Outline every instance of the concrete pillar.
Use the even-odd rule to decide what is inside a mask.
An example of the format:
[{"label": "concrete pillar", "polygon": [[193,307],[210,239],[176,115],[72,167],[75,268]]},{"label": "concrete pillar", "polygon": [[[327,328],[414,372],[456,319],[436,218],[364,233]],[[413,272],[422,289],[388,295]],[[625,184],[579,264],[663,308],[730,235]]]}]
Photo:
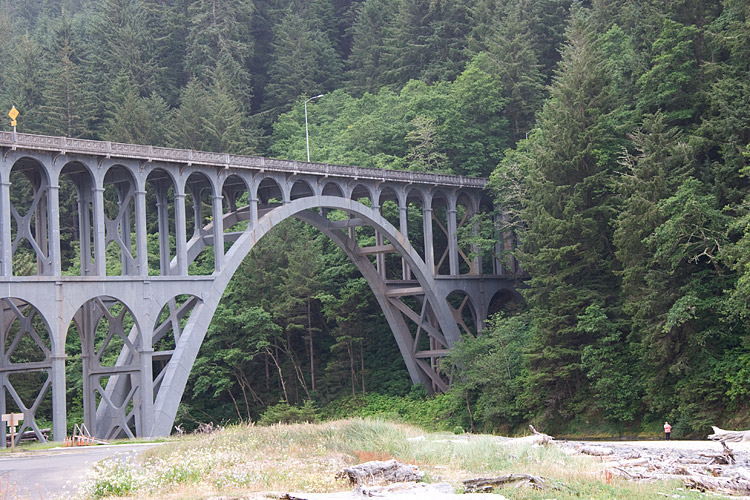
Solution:
[{"label": "concrete pillar", "polygon": [[158,223],[159,241],[160,275],[165,276],[170,274],[170,264],[171,258],[169,237],[170,233],[168,208],[167,191],[163,186],[157,186],[156,202]]},{"label": "concrete pillar", "polygon": [[141,428],[136,429],[138,437],[151,437],[154,424],[154,413],[153,372],[152,359],[154,351],[152,345],[153,334],[150,330],[146,332],[141,331],[141,344],[138,352],[140,365],[140,420]]},{"label": "concrete pillar", "polygon": [[437,270],[435,268],[433,243],[432,219],[433,211],[431,205],[431,199],[425,197],[423,209],[423,220],[424,240],[425,262],[428,268],[433,274],[437,274]]},{"label": "concrete pillar", "polygon": [[175,237],[176,243],[177,274],[180,276],[188,276],[187,245],[186,224],[185,193],[175,193],[174,199],[175,207],[175,227],[176,233]]},{"label": "concrete pillar", "polygon": [[258,220],[258,201],[257,197],[250,197],[249,202],[249,219],[248,230],[251,230],[257,226]]},{"label": "concrete pillar", "polygon": [[214,249],[215,271],[219,272],[223,268],[224,252],[224,240],[223,236],[224,232],[223,223],[223,212],[222,208],[223,198],[221,195],[214,195],[212,199],[212,210],[214,245]]},{"label": "concrete pillar", "polygon": [[455,200],[452,199],[448,201],[447,213],[449,260],[449,269],[450,275],[459,275],[459,270],[457,232],[456,209]]},{"label": "concrete pillar", "polygon": [[105,224],[104,199],[104,188],[98,186],[94,189],[93,204],[93,211],[94,249],[95,275],[100,276],[106,276],[106,237]]},{"label": "concrete pillar", "polygon": [[137,274],[141,276],[148,276],[148,261],[147,238],[146,193],[147,192],[139,190],[135,192],[135,211],[136,233],[136,250]]},{"label": "concrete pillar", "polygon": [[1,250],[0,261],[0,273],[3,276],[12,276],[12,250],[11,227],[11,222],[10,183],[5,175],[0,183],[0,246]]},{"label": "concrete pillar", "polygon": [[51,356],[52,399],[53,423],[53,441],[63,441],[67,434],[66,407],[65,361],[67,357],[63,352],[62,354],[56,353]]},{"label": "concrete pillar", "polygon": [[[482,274],[483,270],[483,266],[482,257],[479,245],[475,242],[472,243],[472,252],[474,256],[472,263],[472,269],[470,270],[471,274],[477,275]],[[478,223],[472,221],[472,235],[475,239],[478,239],[480,229]]]},{"label": "concrete pillar", "polygon": [[[399,206],[399,228],[400,232],[408,242],[408,207],[405,202]],[[403,257],[401,258],[402,264],[402,280],[411,280],[411,271],[406,261]]]},{"label": "concrete pillar", "polygon": [[[376,268],[379,275],[384,279],[386,275],[385,262],[385,255],[382,253],[376,253]],[[384,243],[382,232],[375,228],[375,246],[382,246]],[[372,209],[377,213],[382,216],[381,209],[380,205],[373,205]]]},{"label": "concrete pillar", "polygon": [[48,217],[49,239],[49,247],[48,247],[50,266],[50,274],[54,276],[58,276],[62,275],[61,266],[60,225],[59,214],[59,185],[56,181],[54,184],[50,184],[48,192]]}]

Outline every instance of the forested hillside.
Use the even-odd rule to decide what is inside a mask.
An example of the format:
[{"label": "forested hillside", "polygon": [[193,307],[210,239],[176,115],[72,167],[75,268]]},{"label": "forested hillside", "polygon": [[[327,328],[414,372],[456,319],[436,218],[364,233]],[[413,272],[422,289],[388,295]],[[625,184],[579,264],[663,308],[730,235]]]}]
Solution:
[{"label": "forested hillside", "polygon": [[[666,419],[675,423],[675,435],[703,432],[709,424],[750,427],[750,169],[750,2],[739,0],[0,0],[0,110],[19,109],[19,131],[305,160],[304,101],[323,93],[308,104],[310,151],[313,161],[489,177],[498,209],[521,243],[514,253],[530,277],[521,290],[526,301],[498,313],[480,338],[462,341],[449,360],[461,370],[451,394],[443,398],[444,418],[465,427],[511,430],[533,419],[550,432],[596,427],[639,431]],[[417,397],[374,297],[347,258],[319,232],[291,221],[266,237],[242,265],[215,317],[183,400],[183,422],[255,418],[276,402],[341,406],[343,395],[378,394]]]}]

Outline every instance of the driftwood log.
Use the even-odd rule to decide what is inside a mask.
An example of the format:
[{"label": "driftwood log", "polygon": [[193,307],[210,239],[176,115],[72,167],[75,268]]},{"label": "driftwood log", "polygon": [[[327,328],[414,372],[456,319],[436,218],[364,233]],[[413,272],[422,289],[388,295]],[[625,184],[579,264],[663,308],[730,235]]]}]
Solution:
[{"label": "driftwood log", "polygon": [[384,484],[388,484],[400,482],[416,482],[421,481],[424,475],[416,466],[405,464],[392,459],[387,461],[372,461],[349,467],[344,469],[336,475],[336,479],[348,479],[350,483],[356,486]]},{"label": "driftwood log", "polygon": [[[20,439],[20,442],[29,442],[38,441],[38,438],[33,430],[29,431],[24,431]],[[46,428],[40,430],[45,438],[45,439],[49,440],[49,436],[52,429]],[[10,447],[11,436],[10,432],[6,430],[6,445]]]},{"label": "driftwood log", "polygon": [[708,439],[719,441],[739,442],[744,441],[750,441],[750,430],[742,431],[730,431],[721,429],[713,425],[712,428],[714,433],[708,436]]},{"label": "driftwood log", "polygon": [[504,487],[509,485],[520,486],[529,486],[536,489],[544,489],[546,485],[543,478],[527,474],[512,474],[508,475],[490,478],[480,478],[462,481],[465,488],[464,493],[487,493],[491,492],[498,487]]}]

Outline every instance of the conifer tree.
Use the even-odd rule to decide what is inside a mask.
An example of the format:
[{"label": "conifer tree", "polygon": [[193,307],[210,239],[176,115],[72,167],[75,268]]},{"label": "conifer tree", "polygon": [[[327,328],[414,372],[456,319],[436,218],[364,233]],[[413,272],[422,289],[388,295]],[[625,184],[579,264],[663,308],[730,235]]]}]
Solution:
[{"label": "conifer tree", "polygon": [[342,65],[328,38],[321,33],[311,29],[310,23],[302,16],[294,12],[289,12],[274,29],[273,53],[268,75],[269,81],[265,89],[265,106],[276,115],[282,111],[286,111],[299,96],[320,94],[335,89]]},{"label": "conifer tree", "polygon": [[255,7],[252,0],[194,0],[189,8],[190,24],[188,39],[187,55],[185,61],[187,72],[206,86],[210,86],[217,70],[228,76],[229,89],[232,98],[240,104],[243,112],[249,112],[253,86],[248,64],[253,55],[254,45],[251,33],[251,23]]},{"label": "conifer tree", "polygon": [[360,95],[365,92],[376,93],[384,82],[383,65],[382,57],[385,50],[385,41],[386,27],[393,15],[395,0],[365,0],[356,8],[356,20],[351,29],[352,43],[351,54],[347,60],[348,68],[348,85],[354,93]]},{"label": "conifer tree", "polygon": [[504,113],[510,125],[513,143],[525,137],[532,127],[536,112],[540,109],[544,90],[543,79],[537,54],[534,49],[532,35],[528,20],[523,15],[521,3],[509,5],[508,12],[492,35],[486,39],[487,49],[502,86],[502,95],[507,101],[504,108]]},{"label": "conifer tree", "polygon": [[142,98],[134,86],[130,83],[130,79],[127,74],[123,73],[114,85],[109,110],[109,115],[106,121],[103,137],[106,140],[136,144],[165,145],[171,128],[171,120],[172,116],[164,100],[155,93],[147,98]]},{"label": "conifer tree", "polygon": [[91,18],[90,26],[92,39],[90,45],[91,54],[90,61],[97,71],[92,74],[98,75],[105,95],[111,90],[110,85],[123,75],[127,76],[140,95],[145,96],[162,89],[157,88],[157,81],[164,82],[160,75],[164,69],[159,60],[159,48],[164,40],[157,40],[153,33],[156,19],[153,11],[141,0],[103,0],[94,5],[95,10]]},{"label": "conifer tree", "polygon": [[49,49],[50,69],[46,75],[47,79],[44,92],[45,105],[41,109],[48,119],[44,130],[50,134],[89,138],[94,137],[93,125],[96,117],[94,96],[86,83],[84,57],[71,19],[64,13],[56,24]]},{"label": "conifer tree", "polygon": [[600,304],[607,312],[615,299],[617,281],[612,273],[613,261],[610,227],[615,201],[609,186],[616,166],[617,143],[609,119],[612,110],[607,75],[584,11],[579,10],[572,17],[551,97],[539,117],[538,130],[533,137],[527,191],[528,201],[523,216],[529,229],[522,234],[521,266],[532,275],[525,293],[534,317],[534,340],[530,356],[531,386],[536,392],[537,410],[546,407],[550,414],[570,415],[584,398],[585,381],[581,365],[581,351],[597,337],[578,327],[578,319],[589,305]]}]

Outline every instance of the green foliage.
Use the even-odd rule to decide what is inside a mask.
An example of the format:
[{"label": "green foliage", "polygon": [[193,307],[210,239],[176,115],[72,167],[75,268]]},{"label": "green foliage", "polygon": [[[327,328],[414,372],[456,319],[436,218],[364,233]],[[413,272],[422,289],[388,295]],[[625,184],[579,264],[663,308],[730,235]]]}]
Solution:
[{"label": "green foliage", "polygon": [[308,400],[298,407],[292,406],[285,402],[281,402],[275,405],[268,407],[263,413],[259,421],[260,425],[287,424],[305,422],[309,422],[313,423],[319,420],[319,412],[314,403]]},{"label": "green foliage", "polygon": [[[676,433],[701,433],[710,422],[747,426],[750,307],[750,10],[744,0],[647,2],[544,0],[497,1],[355,0],[284,2],[261,0],[163,0],[36,1],[7,0],[0,9],[0,107],[20,109],[19,131],[237,153],[256,153],[306,160],[304,103],[311,95],[326,94],[307,105],[311,157],[314,161],[490,177],[497,212],[476,219],[480,232],[461,235],[461,243],[474,242],[487,257],[498,252],[507,271],[516,257],[530,277],[521,287],[527,302],[521,314],[492,319],[481,338],[461,340],[451,355],[457,373],[451,394],[434,398],[417,397],[376,299],[344,253],[322,235],[296,221],[274,228],[240,267],[215,315],[184,399],[183,421],[257,419],[269,402],[282,400],[290,409],[312,399],[326,412],[375,412],[442,428],[512,430],[531,418],[575,428],[574,415],[612,427],[676,418]],[[80,274],[74,187],[63,174],[60,184],[61,246],[65,275]],[[79,413],[80,361],[73,329],[67,346],[70,411]],[[18,241],[13,263],[15,275],[34,275],[39,262],[29,242]],[[10,177],[13,204],[32,197],[32,186],[19,171]],[[158,274],[157,223],[149,218],[149,272]],[[191,274],[213,273],[213,256],[209,248],[190,267]],[[107,247],[107,273],[120,273],[122,249]],[[357,230],[361,245],[374,244],[373,232]],[[423,224],[415,209],[409,211],[410,230]]]}]

